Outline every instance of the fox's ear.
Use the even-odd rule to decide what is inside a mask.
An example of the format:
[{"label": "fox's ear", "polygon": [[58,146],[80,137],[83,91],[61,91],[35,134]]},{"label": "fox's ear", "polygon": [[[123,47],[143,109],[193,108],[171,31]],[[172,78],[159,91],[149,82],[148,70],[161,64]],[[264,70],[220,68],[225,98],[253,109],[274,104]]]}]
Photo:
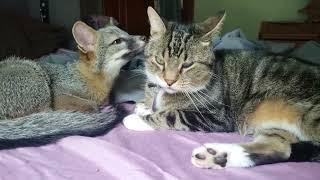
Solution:
[{"label": "fox's ear", "polygon": [[219,35],[222,29],[223,24],[226,16],[226,12],[224,10],[219,12],[218,13],[216,16],[208,18],[208,19],[203,22],[197,25],[201,26],[200,27],[202,31],[203,35],[201,38],[202,41],[205,42],[210,42],[214,37]]},{"label": "fox's ear", "polygon": [[150,35],[153,37],[158,37],[162,35],[166,32],[166,28],[164,23],[161,18],[157,13],[152,7],[148,7],[147,12],[149,18],[150,24]]},{"label": "fox's ear", "polygon": [[72,30],[73,36],[78,45],[78,47],[81,51],[85,53],[94,51],[97,41],[97,33],[95,30],[84,23],[80,21],[77,21],[73,26]]},{"label": "fox's ear", "polygon": [[110,17],[105,26],[105,27],[110,26],[118,26],[119,24],[119,23],[115,18],[111,17]]}]

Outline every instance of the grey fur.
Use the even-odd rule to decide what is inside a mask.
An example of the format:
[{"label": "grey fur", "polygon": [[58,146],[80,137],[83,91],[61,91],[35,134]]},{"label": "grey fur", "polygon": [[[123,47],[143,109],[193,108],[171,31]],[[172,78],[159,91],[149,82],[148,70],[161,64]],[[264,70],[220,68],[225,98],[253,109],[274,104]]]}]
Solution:
[{"label": "grey fur", "polygon": [[13,120],[0,122],[0,149],[8,149],[20,147],[38,146],[43,145],[54,142],[60,138],[73,135],[92,136],[102,135],[115,126],[119,122],[120,116],[117,117],[115,111],[111,111],[107,113],[91,113],[69,112],[45,112],[33,114]]},{"label": "grey fur", "polygon": [[[83,135],[92,136],[104,133],[111,129],[126,112],[122,105],[118,105],[107,112],[99,112],[99,106],[104,104],[104,100],[108,101],[111,89],[114,81],[117,77],[121,67],[141,53],[144,47],[144,43],[139,36],[131,36],[125,32],[114,26],[108,26],[97,31],[93,30],[81,22],[77,22],[89,32],[93,33],[98,40],[94,50],[96,54],[93,59],[78,60],[65,66],[61,65],[46,63],[40,63],[16,57],[12,57],[0,62],[0,149],[13,148],[23,146],[36,146],[52,142],[62,137],[73,135]],[[80,67],[81,65],[85,67],[88,72],[84,72],[94,77],[104,76],[107,82],[100,82],[101,84],[106,83],[104,97],[96,96],[96,92],[88,85],[90,80],[86,79]],[[58,107],[57,102],[66,98],[70,98],[72,103]],[[117,39],[121,38],[121,43],[112,43]],[[83,56],[91,56],[87,52],[83,52]],[[80,47],[81,51],[85,50]],[[131,59],[127,58],[129,55]]]}]

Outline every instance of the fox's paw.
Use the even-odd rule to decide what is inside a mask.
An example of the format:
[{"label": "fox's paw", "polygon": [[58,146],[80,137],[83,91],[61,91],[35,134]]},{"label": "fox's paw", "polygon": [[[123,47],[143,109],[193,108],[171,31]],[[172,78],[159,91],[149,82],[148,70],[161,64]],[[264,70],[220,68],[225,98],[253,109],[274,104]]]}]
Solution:
[{"label": "fox's paw", "polygon": [[149,131],[154,130],[153,128],[144,121],[143,121],[142,117],[136,114],[132,114],[128,116],[123,119],[123,123],[126,128],[131,130],[140,131]]},{"label": "fox's paw", "polygon": [[245,151],[245,149],[239,145],[235,144],[221,144],[219,143],[215,144],[211,144],[207,143],[209,144],[204,144],[204,145],[193,150],[191,161],[193,165],[200,168],[204,168],[221,169],[228,167],[249,167],[254,165],[254,162],[253,162]]}]

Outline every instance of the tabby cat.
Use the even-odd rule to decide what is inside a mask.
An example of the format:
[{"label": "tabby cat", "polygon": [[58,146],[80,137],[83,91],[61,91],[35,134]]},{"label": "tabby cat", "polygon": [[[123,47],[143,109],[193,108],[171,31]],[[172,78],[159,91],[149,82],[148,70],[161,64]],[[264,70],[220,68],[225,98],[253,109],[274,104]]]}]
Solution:
[{"label": "tabby cat", "polygon": [[134,114],[127,116],[124,120],[124,124],[127,128],[135,130],[148,130],[163,129],[214,132],[227,132],[238,131],[243,134],[253,134],[255,138],[252,142],[237,144],[207,143],[193,151],[191,161],[196,167],[218,169],[230,167],[248,167],[265,164],[287,161],[319,161],[320,123],[320,68],[300,62],[294,59],[268,55],[263,52],[235,51],[213,51],[212,40],[219,34],[225,17],[225,12],[198,24],[184,25],[170,22],[166,24],[153,9],[149,7],[148,14],[151,26],[151,37],[145,50],[146,66],[145,72],[148,78],[145,89],[146,97],[144,104],[138,104]]}]

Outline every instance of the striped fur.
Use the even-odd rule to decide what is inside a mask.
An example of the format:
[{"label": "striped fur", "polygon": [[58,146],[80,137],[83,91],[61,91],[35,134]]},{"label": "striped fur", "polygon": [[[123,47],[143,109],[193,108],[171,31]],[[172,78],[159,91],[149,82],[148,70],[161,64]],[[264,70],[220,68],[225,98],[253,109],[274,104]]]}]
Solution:
[{"label": "striped fur", "polygon": [[[219,51],[212,53],[212,42],[207,42],[207,37],[214,38],[220,30],[224,16],[220,16],[220,21],[209,20],[201,24],[182,25],[175,23],[170,23],[158,30],[156,37],[152,37],[145,50],[146,60],[146,73],[148,77],[145,102],[146,106],[153,109],[153,113],[143,116],[142,119],[154,129],[168,129],[215,132],[220,131],[238,131],[245,134],[252,134],[256,137],[253,142],[242,144],[208,144],[195,150],[192,157],[192,162],[195,166],[204,168],[247,167],[257,165],[299,159],[299,153],[303,154],[301,146],[308,143],[313,144],[314,150],[308,155],[304,155],[304,160],[319,160],[319,149],[317,145],[320,141],[320,68],[300,62],[295,59],[267,55],[263,52],[233,51]],[[151,20],[159,18],[155,11],[148,10],[150,22],[159,22]],[[211,31],[206,31],[204,25],[208,25],[211,21]],[[155,33],[157,25],[151,23]]]}]

